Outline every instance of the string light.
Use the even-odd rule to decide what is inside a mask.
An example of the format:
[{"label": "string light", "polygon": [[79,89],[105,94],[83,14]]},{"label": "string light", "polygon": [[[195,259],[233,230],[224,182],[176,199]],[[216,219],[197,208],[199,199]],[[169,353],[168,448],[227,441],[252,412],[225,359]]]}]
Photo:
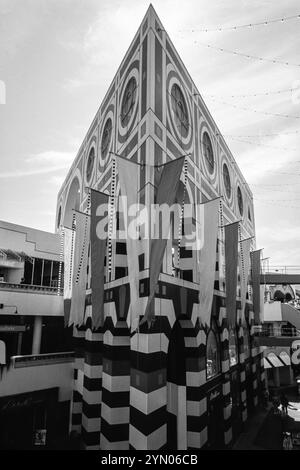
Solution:
[{"label": "string light", "polygon": [[248,138],[257,137],[269,137],[278,136],[291,135],[298,134],[300,131],[298,130],[294,130],[296,131],[277,133],[273,133],[265,134],[261,133],[259,134],[241,135],[225,134],[221,134],[225,137],[240,137],[244,138],[244,137]]},{"label": "string light", "polygon": [[[251,93],[247,94],[248,93],[240,94],[226,95],[227,97],[234,98],[244,98],[251,97],[266,96],[278,94],[281,94],[295,91],[296,88],[287,88],[289,89],[276,90],[272,91],[268,91],[255,93]],[[203,96],[212,97],[218,97],[218,95],[204,94],[203,95]]]},{"label": "string light", "polygon": [[246,111],[250,111],[255,113],[269,116],[282,117],[287,118],[300,119],[300,116],[289,115],[285,114],[277,113],[273,113],[265,111],[258,110],[242,106],[240,106],[230,103],[222,101],[216,100],[214,98],[210,98],[211,100],[224,105],[230,106],[236,109],[238,109]]},{"label": "string light", "polygon": [[266,144],[259,142],[253,142],[236,138],[232,136],[231,137],[227,137],[235,141],[243,143],[248,143],[246,144],[261,146],[276,149],[281,150],[294,151],[298,151],[300,150],[296,148],[284,147],[274,146]]},{"label": "string light", "polygon": [[210,44],[204,44],[194,40],[194,44],[197,44],[203,47],[212,48],[210,49],[218,50],[218,51],[239,56],[250,59],[269,62],[270,63],[283,65],[300,67],[300,64],[297,64],[286,61],[282,61],[275,59],[270,59],[243,53],[222,48],[217,47]]},{"label": "string light", "polygon": [[206,28],[202,29],[182,30],[178,31],[181,32],[206,32],[204,33],[212,32],[231,31],[229,30],[235,31],[241,29],[254,27],[261,26],[265,26],[276,23],[282,23],[298,18],[300,18],[300,14],[291,16],[287,17],[284,17],[277,19],[266,20],[255,23],[251,23],[245,24],[226,27],[222,27],[220,26],[216,28],[210,29]]}]

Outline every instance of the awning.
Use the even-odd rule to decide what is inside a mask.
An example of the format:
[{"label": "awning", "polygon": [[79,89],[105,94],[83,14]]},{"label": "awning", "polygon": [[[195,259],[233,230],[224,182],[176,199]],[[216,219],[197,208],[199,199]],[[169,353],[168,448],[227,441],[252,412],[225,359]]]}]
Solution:
[{"label": "awning", "polygon": [[274,367],[279,367],[290,366],[291,364],[290,358],[287,352],[283,351],[278,355],[276,355],[276,354],[272,352],[268,354],[263,358],[264,360],[264,368],[266,369]]}]

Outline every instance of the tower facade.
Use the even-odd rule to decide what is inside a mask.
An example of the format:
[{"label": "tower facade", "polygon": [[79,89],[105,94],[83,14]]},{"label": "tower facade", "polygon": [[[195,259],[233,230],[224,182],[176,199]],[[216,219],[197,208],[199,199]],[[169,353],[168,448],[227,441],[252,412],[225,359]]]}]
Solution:
[{"label": "tower facade", "polygon": [[[85,309],[82,324],[73,326],[76,349],[71,427],[81,434],[84,447],[88,449],[185,449],[218,448],[231,446],[241,430],[242,425],[258,402],[259,389],[264,386],[264,375],[260,350],[253,345],[253,310],[250,286],[245,307],[245,323],[241,322],[241,304],[239,282],[236,299],[236,324],[230,328],[227,323],[224,239],[224,225],[239,221],[239,240],[252,238],[252,249],[256,246],[252,194],[209,111],[153,8],[150,6],[90,127],[58,195],[57,204],[57,229],[72,226],[73,209],[89,212],[89,187],[109,194],[115,215],[110,219],[117,235],[108,239],[106,254],[104,294],[104,324],[96,330],[92,325],[90,252],[87,272]],[[120,184],[115,158],[125,158],[139,165],[138,184],[139,202],[149,208],[155,201],[156,171],[161,166],[185,155],[185,162],[175,200],[186,222],[167,241],[153,304],[153,316],[151,324],[144,323],[132,332],[127,321],[131,303],[126,240],[117,237],[122,223],[119,204]],[[186,246],[181,236],[192,230],[197,223],[193,209],[187,215],[184,210],[220,197],[215,276],[210,324],[203,326],[198,315],[200,285],[197,251]],[[138,306],[141,319],[144,314],[149,294],[149,281],[151,240],[137,240],[139,297]]]}]

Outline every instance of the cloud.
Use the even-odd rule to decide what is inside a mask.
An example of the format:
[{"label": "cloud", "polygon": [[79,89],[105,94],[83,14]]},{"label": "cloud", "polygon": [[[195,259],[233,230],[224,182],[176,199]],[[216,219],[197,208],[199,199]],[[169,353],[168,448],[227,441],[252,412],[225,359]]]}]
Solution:
[{"label": "cloud", "polygon": [[26,166],[24,169],[13,170],[0,173],[0,179],[11,178],[16,178],[39,175],[55,172],[61,170],[65,170],[69,168],[74,158],[74,152],[69,152],[46,151],[25,158],[25,162]]}]

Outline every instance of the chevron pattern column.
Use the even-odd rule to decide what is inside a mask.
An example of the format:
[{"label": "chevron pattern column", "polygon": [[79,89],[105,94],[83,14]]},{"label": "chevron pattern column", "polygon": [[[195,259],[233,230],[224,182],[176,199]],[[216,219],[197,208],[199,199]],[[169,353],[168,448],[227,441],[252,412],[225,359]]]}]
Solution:
[{"label": "chevron pattern column", "polygon": [[92,330],[91,317],[89,317],[86,324],[85,343],[84,373],[82,407],[82,437],[83,445],[86,450],[98,450],[100,447],[100,431],[101,409],[102,387],[102,356],[103,336],[101,330],[96,332]]},{"label": "chevron pattern column", "polygon": [[130,377],[130,334],[125,320],[119,320],[114,327],[111,317],[107,318],[104,325],[103,346],[103,363],[102,386],[101,425],[101,436],[100,447],[104,450],[129,450],[129,399]]}]

